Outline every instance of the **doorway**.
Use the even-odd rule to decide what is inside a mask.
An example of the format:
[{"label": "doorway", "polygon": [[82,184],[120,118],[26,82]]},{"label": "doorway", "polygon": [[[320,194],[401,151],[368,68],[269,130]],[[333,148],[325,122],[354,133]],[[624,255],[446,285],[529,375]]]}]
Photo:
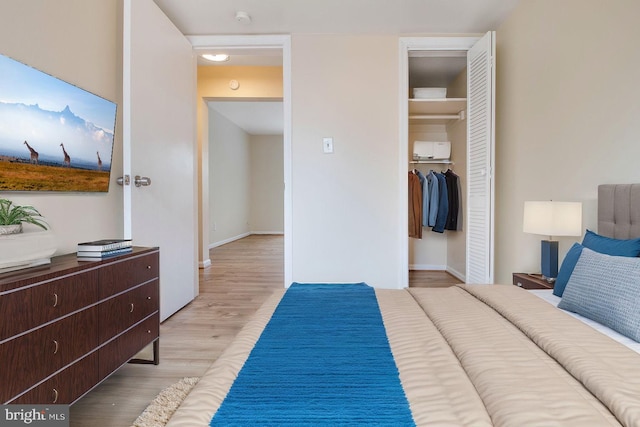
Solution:
[{"label": "doorway", "polygon": [[[452,270],[447,259],[450,251],[456,256],[464,254],[464,260],[454,275],[467,283],[493,283],[493,236],[494,182],[492,174],[494,161],[495,83],[495,34],[490,32],[481,37],[425,37],[400,39],[400,118],[400,195],[400,249],[401,259],[399,277],[401,287],[407,287],[409,283],[410,251],[407,231],[412,223],[411,235],[421,237],[421,233],[415,233],[415,213],[410,223],[406,199],[409,187],[407,180],[407,163],[412,164],[410,140],[417,135],[410,135],[410,118],[428,121],[430,127],[439,122],[432,120],[466,120],[469,124],[464,131],[465,147],[459,158],[464,161],[464,170],[466,185],[463,201],[466,206],[462,209],[464,238],[458,240],[453,251],[448,250],[443,259],[445,270]],[[467,68],[465,85],[453,84],[453,89],[457,92],[464,88],[464,97],[456,93],[452,99],[446,96],[441,99],[413,99],[409,95],[410,55],[437,58],[443,63],[453,63],[446,58],[464,53]],[[419,129],[423,136],[435,130],[431,129]],[[436,70],[441,64],[430,59]],[[435,79],[426,83],[439,85]],[[450,112],[448,107],[456,109]],[[461,132],[453,128],[452,132]],[[444,241],[444,248],[449,243]]]},{"label": "doorway", "polygon": [[[279,49],[282,53],[282,100],[284,124],[283,133],[283,155],[284,231],[284,286],[288,287],[291,283],[292,277],[292,260],[291,249],[292,243],[291,175],[291,81],[290,36],[190,36],[189,40],[192,44],[196,53],[214,49],[221,50],[246,52],[250,50],[258,53],[265,50]],[[201,241],[199,242],[200,266],[205,267],[210,263],[208,256],[210,227],[209,214],[210,207],[208,181],[208,165],[204,163],[208,158],[208,147],[202,142],[208,140],[208,130],[199,127],[199,163],[200,169],[199,204],[199,233]],[[199,106],[198,122],[203,119],[202,115],[207,111],[206,100],[198,98]]]},{"label": "doorway", "polygon": [[283,106],[281,100],[234,100],[213,98],[208,100],[209,146],[209,249],[252,235],[284,235],[284,196],[282,188],[284,166],[283,161]]},{"label": "doorway", "polygon": [[[445,284],[464,282],[466,229],[463,225],[464,216],[462,207],[466,205],[466,181],[467,124],[465,115],[467,100],[467,52],[463,50],[437,51],[414,50],[409,52],[408,87],[409,98],[408,143],[408,167],[424,184],[422,201],[423,214],[419,221],[421,235],[414,234],[408,239],[409,261],[409,287],[428,286],[439,287]],[[434,144],[448,149],[448,153],[441,153],[432,160],[425,156],[425,144]],[[445,198],[437,179],[446,182],[447,210],[438,210],[437,205]],[[438,95],[428,95],[437,89]],[[440,217],[447,219],[442,222],[438,221]]]}]

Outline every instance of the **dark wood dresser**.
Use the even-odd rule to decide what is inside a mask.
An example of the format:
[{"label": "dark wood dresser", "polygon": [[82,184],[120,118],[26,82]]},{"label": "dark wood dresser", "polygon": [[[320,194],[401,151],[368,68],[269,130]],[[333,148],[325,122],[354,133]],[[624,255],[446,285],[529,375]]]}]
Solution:
[{"label": "dark wood dresser", "polygon": [[71,404],[132,358],[148,344],[154,343],[154,363],[158,363],[159,317],[159,249],[135,247],[131,253],[95,261],[78,261],[75,254],[53,257],[50,265],[0,274],[0,403],[53,404]]}]

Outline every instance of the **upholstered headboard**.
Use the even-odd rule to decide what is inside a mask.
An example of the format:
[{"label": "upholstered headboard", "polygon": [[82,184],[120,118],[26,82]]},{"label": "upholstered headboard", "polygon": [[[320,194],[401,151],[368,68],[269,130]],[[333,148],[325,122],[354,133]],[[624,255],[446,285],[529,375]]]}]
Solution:
[{"label": "upholstered headboard", "polygon": [[598,233],[602,235],[618,239],[627,239],[640,237],[640,184],[603,184],[598,187]]}]

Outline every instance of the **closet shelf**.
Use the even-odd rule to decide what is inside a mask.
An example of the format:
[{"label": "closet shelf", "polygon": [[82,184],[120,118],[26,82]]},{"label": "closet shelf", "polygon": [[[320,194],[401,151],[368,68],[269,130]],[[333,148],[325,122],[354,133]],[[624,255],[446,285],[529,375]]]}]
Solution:
[{"label": "closet shelf", "polygon": [[423,160],[415,161],[417,160],[413,160],[408,163],[410,164],[444,164],[453,165],[454,163],[453,161],[449,160]]},{"label": "closet shelf", "polygon": [[409,99],[409,119],[416,120],[449,120],[456,119],[461,120],[465,118],[465,112],[467,105],[467,98],[443,98],[441,99]]},{"label": "closet shelf", "polygon": [[423,114],[409,115],[409,119],[426,120],[463,120],[465,117],[465,112],[464,110],[456,114]]}]

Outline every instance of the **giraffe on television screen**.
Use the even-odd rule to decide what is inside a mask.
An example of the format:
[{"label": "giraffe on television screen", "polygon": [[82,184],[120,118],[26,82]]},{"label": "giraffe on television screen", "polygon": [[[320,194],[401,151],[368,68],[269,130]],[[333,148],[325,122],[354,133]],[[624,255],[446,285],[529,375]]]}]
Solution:
[{"label": "giraffe on television screen", "polygon": [[38,160],[39,156],[38,152],[29,145],[27,141],[24,141],[24,143],[30,151],[30,163],[33,163],[38,164]]},{"label": "giraffe on television screen", "polygon": [[68,168],[70,165],[71,160],[69,155],[66,151],[62,142],[60,145],[62,148],[64,155],[64,166],[65,164]]}]

